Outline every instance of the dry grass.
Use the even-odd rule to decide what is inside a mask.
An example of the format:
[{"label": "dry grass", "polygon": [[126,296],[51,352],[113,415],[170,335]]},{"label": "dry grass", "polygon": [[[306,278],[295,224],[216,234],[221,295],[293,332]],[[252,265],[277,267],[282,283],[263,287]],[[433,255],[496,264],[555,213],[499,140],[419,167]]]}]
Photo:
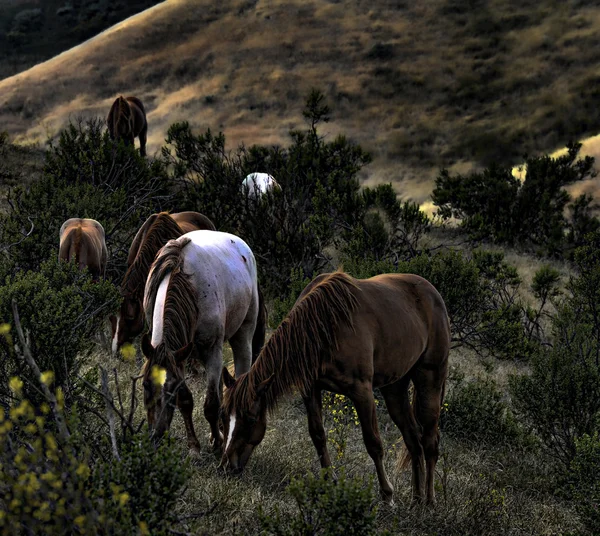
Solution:
[{"label": "dry grass", "polygon": [[570,139],[594,133],[600,116],[596,106],[598,81],[594,52],[600,39],[600,11],[577,2],[562,3],[507,0],[433,0],[429,2],[371,3],[338,3],[325,0],[230,0],[217,4],[205,1],[171,0],[125,21],[84,44],[16,76],[0,81],[0,122],[19,141],[44,141],[48,133],[55,135],[71,115],[106,115],[113,99],[120,93],[140,95],[149,109],[150,151],[159,149],[169,124],[186,118],[198,129],[224,130],[231,148],[241,144],[286,144],[288,131],[301,125],[302,100],[312,86],[323,89],[334,111],[331,122],[324,130],[330,137],[342,131],[372,151],[376,160],[361,177],[369,184],[394,181],[401,196],[426,201],[439,165],[465,170],[498,159],[509,165],[518,163],[522,154],[558,149]]}]

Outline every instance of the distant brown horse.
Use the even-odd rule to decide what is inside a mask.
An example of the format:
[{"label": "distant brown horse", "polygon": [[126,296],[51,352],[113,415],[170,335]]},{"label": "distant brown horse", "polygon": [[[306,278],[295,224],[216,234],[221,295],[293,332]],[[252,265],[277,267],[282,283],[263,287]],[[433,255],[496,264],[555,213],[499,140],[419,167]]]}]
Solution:
[{"label": "distant brown horse", "polygon": [[[236,472],[242,471],[255,447],[265,437],[266,413],[274,409],[280,397],[296,389],[300,390],[307,411],[309,432],[323,467],[331,466],[322,419],[321,391],[325,389],[348,396],[355,406],[361,424],[363,437],[368,453],[374,461],[383,497],[391,502],[393,489],[383,466],[383,449],[377,424],[373,388],[380,387],[390,415],[401,431],[412,463],[413,501],[421,502],[426,494],[427,502],[434,503],[434,472],[439,453],[439,436],[438,423],[447,374],[450,331],[445,304],[436,289],[422,277],[406,274],[385,274],[361,281],[340,272],[319,276],[305,288],[289,314],[265,345],[250,371],[234,381],[225,368],[223,372],[227,389],[224,395],[222,414],[226,444],[221,464]],[[414,384],[414,404],[409,401],[409,382]]]},{"label": "distant brown horse", "polygon": [[69,261],[74,258],[80,269],[87,267],[94,280],[97,280],[104,276],[107,262],[107,250],[105,240],[105,233],[101,224],[95,220],[91,219],[72,218],[64,222],[61,227],[60,232],[59,260]]},{"label": "distant brown horse", "polygon": [[126,145],[134,145],[134,138],[139,136],[140,146],[140,155],[146,156],[147,127],[148,128],[146,115],[144,107],[142,103],[137,97],[131,96],[126,98],[119,96],[114,102],[108,115],[107,122],[109,134],[112,140],[116,140],[123,139]]},{"label": "distant brown horse", "polygon": [[205,229],[214,231],[215,227],[211,220],[198,212],[185,212],[170,214],[166,211],[149,216],[137,233],[130,248],[127,261],[128,268],[121,285],[121,292],[123,299],[119,316],[110,315],[112,330],[112,349],[115,354],[123,344],[131,341],[142,332],[144,325],[144,317],[143,304],[144,289],[151,265],[160,249],[171,239],[175,239],[190,231]]}]

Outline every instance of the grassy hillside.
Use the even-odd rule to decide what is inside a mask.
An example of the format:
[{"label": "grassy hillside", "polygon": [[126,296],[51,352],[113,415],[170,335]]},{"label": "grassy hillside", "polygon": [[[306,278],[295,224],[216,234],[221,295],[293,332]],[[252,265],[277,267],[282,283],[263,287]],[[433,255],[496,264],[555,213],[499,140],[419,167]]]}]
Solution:
[{"label": "grassy hillside", "polygon": [[43,0],[4,0],[0,5],[0,79],[21,72],[38,63],[46,60],[92,37],[103,30],[157,3],[157,0],[132,0],[125,2],[118,0]]},{"label": "grassy hillside", "polygon": [[302,125],[300,112],[306,92],[315,85],[325,92],[334,112],[328,135],[344,131],[373,153],[375,160],[362,177],[373,183],[394,180],[403,196],[426,201],[437,169],[442,166],[463,170],[495,160],[517,165],[523,155],[558,149],[571,139],[595,134],[600,115],[597,105],[598,77],[594,53],[600,37],[600,11],[592,1],[434,0],[427,2],[336,3],[325,0],[230,0],[217,4],[205,1],[171,0],[116,26],[95,39],[26,72],[0,82],[0,124],[19,140],[44,140],[76,113],[106,115],[112,101],[119,92],[141,96],[149,111],[151,152],[160,146],[169,123],[187,118],[199,129],[224,130],[230,145],[285,143],[289,129]]}]

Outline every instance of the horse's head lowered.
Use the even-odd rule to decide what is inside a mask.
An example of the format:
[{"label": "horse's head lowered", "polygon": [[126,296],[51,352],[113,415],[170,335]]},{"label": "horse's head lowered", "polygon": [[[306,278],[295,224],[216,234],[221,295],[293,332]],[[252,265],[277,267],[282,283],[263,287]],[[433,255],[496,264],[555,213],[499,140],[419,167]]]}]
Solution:
[{"label": "horse's head lowered", "polygon": [[134,293],[123,293],[123,300],[119,312],[116,316],[112,314],[109,318],[111,323],[112,336],[112,350],[114,355],[124,344],[133,342],[134,338],[143,332],[144,326],[144,314],[142,302],[142,298]]},{"label": "horse's head lowered", "polygon": [[155,437],[160,438],[169,429],[175,408],[177,391],[184,379],[184,362],[190,355],[193,349],[193,341],[174,352],[170,352],[164,343],[159,344],[156,348],[152,346],[150,336],[146,333],[142,339],[142,350],[146,358],[142,373],[144,394],[144,405],[147,412],[148,425],[154,432]]},{"label": "horse's head lowered", "polygon": [[221,462],[221,466],[235,474],[241,473],[249,459],[255,447],[260,444],[265,435],[267,422],[267,411],[266,396],[273,382],[274,375],[263,381],[251,393],[246,373],[236,381],[224,367],[223,373],[224,382],[227,388],[221,410],[221,417],[224,428],[225,445]]}]

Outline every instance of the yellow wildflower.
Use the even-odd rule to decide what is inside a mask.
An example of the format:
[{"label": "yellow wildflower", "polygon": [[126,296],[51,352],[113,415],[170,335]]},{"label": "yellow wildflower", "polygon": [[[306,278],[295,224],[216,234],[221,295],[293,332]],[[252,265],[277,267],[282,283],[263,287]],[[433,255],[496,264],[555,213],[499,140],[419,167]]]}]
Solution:
[{"label": "yellow wildflower", "polygon": [[23,386],[23,382],[20,378],[16,377],[12,377],[9,382],[9,386],[12,392],[16,394],[20,394],[21,391]]},{"label": "yellow wildflower", "polygon": [[139,524],[140,535],[143,536],[149,536],[150,534],[147,523],[143,521],[140,521]]},{"label": "yellow wildflower", "polygon": [[6,323],[2,323],[1,325],[0,323],[0,336],[5,336],[10,333],[10,324]]},{"label": "yellow wildflower", "polygon": [[130,343],[127,343],[122,346],[120,351],[122,356],[125,361],[129,361],[134,359],[136,355],[136,351],[134,346]]},{"label": "yellow wildflower", "polygon": [[121,507],[125,506],[125,504],[129,501],[130,497],[130,495],[126,492],[125,492],[119,495],[119,503]]},{"label": "yellow wildflower", "polygon": [[151,370],[151,376],[152,380],[155,384],[161,386],[165,384],[166,378],[166,369],[158,367],[157,365],[154,365]]},{"label": "yellow wildflower", "polygon": [[86,519],[84,515],[80,515],[74,519],[74,523],[79,527],[81,528],[84,526],[85,522]]},{"label": "yellow wildflower", "polygon": [[47,386],[49,386],[53,383],[54,379],[54,372],[50,370],[48,371],[42,372],[40,376],[40,381]]},{"label": "yellow wildflower", "polygon": [[90,473],[90,469],[88,465],[84,463],[81,463],[78,467],[76,471],[76,474],[81,477],[85,479],[89,477]]}]

